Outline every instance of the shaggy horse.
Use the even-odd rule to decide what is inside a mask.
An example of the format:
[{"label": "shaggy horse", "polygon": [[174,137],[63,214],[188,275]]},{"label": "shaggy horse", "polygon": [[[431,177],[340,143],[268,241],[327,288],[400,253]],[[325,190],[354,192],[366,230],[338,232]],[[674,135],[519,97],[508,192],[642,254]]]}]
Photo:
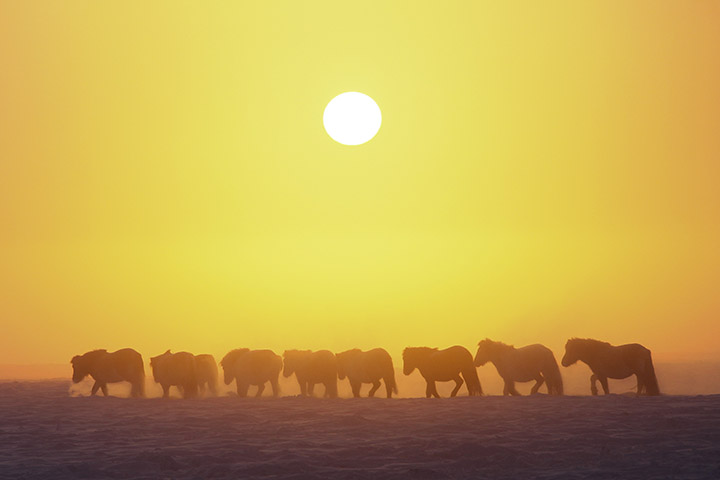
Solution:
[{"label": "shaggy horse", "polygon": [[452,392],[451,397],[456,396],[463,383],[464,378],[470,396],[482,395],[482,389],[473,362],[473,357],[467,349],[461,346],[454,346],[443,350],[426,347],[409,347],[404,350],[403,355],[404,366],[403,371],[405,375],[409,375],[417,368],[427,382],[426,393],[427,398],[433,396],[440,398],[435,385],[435,381],[455,381],[456,385]]},{"label": "shaggy horse", "polygon": [[551,350],[541,344],[534,344],[519,348],[487,339],[478,343],[478,348],[474,362],[474,366],[483,366],[489,361],[495,365],[498,373],[504,380],[503,395],[520,395],[515,388],[515,382],[526,382],[535,380],[535,384],[531,390],[531,394],[537,393],[542,384],[547,382],[548,394],[563,395],[563,384],[558,365]]},{"label": "shaggy horse", "polygon": [[342,381],[347,375],[355,398],[360,397],[360,391],[362,383],[372,383],[372,388],[367,395],[372,398],[381,385],[380,379],[384,380],[387,394],[387,398],[391,398],[393,392],[397,394],[397,389],[392,358],[385,349],[377,348],[365,352],[355,349],[336,354],[338,378]]},{"label": "shaggy horse", "polygon": [[594,374],[590,377],[591,385],[591,392],[594,396],[598,394],[596,383],[599,379],[605,394],[609,394],[608,378],[617,379],[624,379],[634,374],[637,378],[637,395],[660,395],[659,388],[651,356],[651,351],[639,344],[629,344],[614,346],[608,343],[592,339],[571,338],[566,344],[565,348],[566,352],[561,362],[566,368],[579,360],[587,364]]},{"label": "shaggy horse", "polygon": [[327,350],[321,350],[314,352],[307,350],[289,350],[284,352],[284,368],[283,373],[284,377],[288,377],[295,373],[298,382],[303,396],[307,395],[312,396],[315,383],[323,383],[325,387],[325,397],[337,398],[337,361],[335,355],[331,352]]},{"label": "shaggy horse", "polygon": [[95,380],[92,390],[92,395],[95,395],[99,388],[103,391],[104,396],[108,396],[107,383],[113,383],[127,381],[131,384],[131,397],[144,397],[145,375],[142,357],[137,351],[127,348],[110,353],[103,349],[91,351],[81,355],[74,356],[71,361],[73,369],[73,382],[78,383],[89,375]]},{"label": "shaggy horse", "polygon": [[282,366],[282,358],[270,350],[250,350],[245,348],[230,351],[220,362],[224,372],[224,381],[227,386],[235,379],[238,397],[246,397],[250,385],[257,385],[256,397],[260,397],[264,391],[266,382],[270,382],[274,398],[279,395],[278,379]]},{"label": "shaggy horse", "polygon": [[179,352],[174,354],[167,350],[164,354],[151,358],[150,363],[153,373],[154,380],[162,386],[163,390],[163,398],[169,398],[170,386],[177,386],[181,391],[184,398],[189,398],[197,396],[198,390],[198,380],[196,360],[193,354],[186,352]]},{"label": "shaggy horse", "polygon": [[217,395],[218,375],[218,368],[213,356],[208,354],[200,354],[195,356],[197,380],[198,380],[198,388],[200,393],[204,392],[206,387],[208,389],[210,394],[214,396]]}]

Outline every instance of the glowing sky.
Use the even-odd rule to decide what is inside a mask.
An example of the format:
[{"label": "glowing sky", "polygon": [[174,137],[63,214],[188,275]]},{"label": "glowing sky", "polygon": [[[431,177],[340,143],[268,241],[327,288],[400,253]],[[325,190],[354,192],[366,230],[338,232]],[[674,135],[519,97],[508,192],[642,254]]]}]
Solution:
[{"label": "glowing sky", "polygon": [[[170,348],[219,354],[234,347],[313,348],[386,347],[395,357],[404,345],[472,345],[486,336],[516,344],[542,342],[559,352],[569,336],[592,336],[615,342],[641,341],[660,356],[690,358],[715,356],[720,327],[720,3],[708,1],[468,2],[247,2],[108,1],[0,2],[0,363],[66,363],[72,354],[95,348],[134,346],[147,357]],[[329,100],[345,90],[367,93],[383,108],[383,127],[366,145],[347,147],[332,141],[323,129],[322,112]]]}]

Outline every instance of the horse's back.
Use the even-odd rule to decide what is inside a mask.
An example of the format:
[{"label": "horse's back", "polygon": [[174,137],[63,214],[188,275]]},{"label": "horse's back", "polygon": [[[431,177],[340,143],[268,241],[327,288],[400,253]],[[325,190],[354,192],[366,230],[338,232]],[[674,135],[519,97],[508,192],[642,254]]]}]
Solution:
[{"label": "horse's back", "polygon": [[197,374],[200,381],[213,382],[217,380],[218,370],[216,362],[213,356],[209,354],[200,354],[195,356]]},{"label": "horse's back", "polygon": [[437,351],[434,355],[435,358],[444,360],[457,361],[464,362],[468,360],[472,363],[473,359],[472,353],[466,348],[460,345],[456,345],[442,350]]},{"label": "horse's back", "polygon": [[112,383],[122,381],[128,381],[132,382],[139,381],[144,378],[144,366],[141,354],[132,348],[125,348],[113,352],[105,353],[99,361],[99,365],[94,376],[99,380]]},{"label": "horse's back", "polygon": [[374,348],[363,353],[357,357],[357,364],[355,367],[358,375],[362,377],[362,381],[367,382],[372,382],[385,376],[394,371],[392,359],[389,353],[384,348]]},{"label": "horse's back", "polygon": [[197,381],[197,363],[194,355],[188,352],[177,352],[159,360],[155,370],[155,376],[157,381],[162,384],[181,385]]},{"label": "horse's back", "polygon": [[242,377],[246,379],[252,384],[256,384],[263,383],[278,375],[282,367],[282,358],[270,350],[263,349],[259,350],[251,350],[239,358],[235,364],[236,372]]},{"label": "horse's back", "polygon": [[320,351],[313,352],[307,364],[307,373],[311,378],[322,379],[335,378],[337,374],[337,361],[334,353],[333,353],[328,350],[318,350]]}]

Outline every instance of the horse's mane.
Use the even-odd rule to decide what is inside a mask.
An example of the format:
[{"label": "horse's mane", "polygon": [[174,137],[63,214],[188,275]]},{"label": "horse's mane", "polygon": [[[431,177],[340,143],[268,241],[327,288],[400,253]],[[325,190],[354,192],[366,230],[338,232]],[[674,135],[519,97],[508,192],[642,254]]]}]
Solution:
[{"label": "horse's mane", "polygon": [[77,355],[72,358],[71,363],[75,363],[77,361],[81,359],[86,360],[95,360],[99,356],[107,353],[107,349],[97,349],[87,352],[82,355]]},{"label": "horse's mane", "polygon": [[610,343],[594,339],[586,338],[578,338],[574,337],[569,339],[566,345],[566,350],[569,346],[569,348],[578,348],[591,351],[599,349],[604,349],[612,346]]},{"label": "horse's mane", "polygon": [[414,354],[423,353],[427,354],[438,351],[437,347],[431,348],[433,347],[406,347],[403,352],[403,358]]},{"label": "horse's mane", "polygon": [[251,350],[248,348],[238,348],[240,349],[235,349],[227,353],[223,358],[220,363],[221,366],[225,366],[231,363],[241,355],[249,352]]},{"label": "horse's mane", "polygon": [[567,343],[570,344],[581,344],[589,346],[611,346],[610,342],[606,342],[594,339],[588,338],[580,338],[574,337],[569,339]]},{"label": "horse's mane", "polygon": [[500,341],[494,341],[488,338],[479,342],[477,346],[489,346],[493,348],[501,349],[506,350],[513,350],[515,349],[514,345],[509,345],[504,343]]},{"label": "horse's mane", "polygon": [[312,353],[312,351],[310,350],[303,350],[293,349],[291,350],[285,350],[283,354],[283,357],[291,357],[295,356],[296,357],[300,355],[306,355]]},{"label": "horse's mane", "polygon": [[362,351],[362,350],[358,348],[353,348],[336,354],[336,356],[345,355],[356,355],[363,352]]}]

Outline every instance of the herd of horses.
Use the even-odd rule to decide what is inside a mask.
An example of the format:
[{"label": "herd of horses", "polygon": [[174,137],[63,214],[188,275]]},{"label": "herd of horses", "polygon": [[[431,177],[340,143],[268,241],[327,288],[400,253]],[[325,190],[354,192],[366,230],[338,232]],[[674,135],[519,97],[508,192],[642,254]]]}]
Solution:
[{"label": "herd of horses", "polygon": [[[220,362],[225,385],[235,382],[238,396],[246,398],[250,386],[256,386],[256,396],[261,396],[268,382],[271,386],[273,396],[280,396],[278,382],[281,371],[285,378],[295,374],[302,396],[313,396],[314,385],[323,384],[326,397],[338,397],[337,382],[348,378],[354,397],[359,397],[362,384],[372,384],[368,396],[373,397],[383,382],[388,399],[398,392],[392,358],[385,349],[377,348],[367,351],[354,349],[335,354],[327,350],[287,350],[282,357],[269,350],[253,350],[242,348],[229,351]],[[519,395],[514,383],[535,381],[530,393],[536,393],[545,384],[549,395],[563,395],[563,382],[558,364],[551,350],[539,343],[519,348],[488,339],[479,342],[475,357],[463,346],[454,346],[444,349],[424,347],[408,347],[403,352],[403,374],[410,375],[417,369],[426,381],[426,397],[439,397],[435,382],[455,381],[451,396],[456,396],[464,383],[471,397],[484,394],[475,368],[491,362],[504,381],[504,395]],[[581,360],[593,371],[590,380],[592,395],[598,395],[597,382],[601,384],[604,393],[609,394],[608,379],[622,379],[636,375],[638,395],[660,395],[650,350],[639,344],[614,345],[593,339],[573,338],[567,341],[561,363],[565,368]],[[95,350],[72,358],[73,382],[78,383],[88,376],[93,378],[92,396],[100,390],[107,396],[107,383],[126,382],[131,383],[131,397],[144,397],[145,374],[142,356],[134,349],[126,348],[113,352]],[[153,378],[163,389],[163,396],[168,398],[171,387],[176,386],[186,399],[206,392],[217,395],[218,367],[212,355],[196,355],[186,352],[173,353],[169,350],[150,359]]]}]

